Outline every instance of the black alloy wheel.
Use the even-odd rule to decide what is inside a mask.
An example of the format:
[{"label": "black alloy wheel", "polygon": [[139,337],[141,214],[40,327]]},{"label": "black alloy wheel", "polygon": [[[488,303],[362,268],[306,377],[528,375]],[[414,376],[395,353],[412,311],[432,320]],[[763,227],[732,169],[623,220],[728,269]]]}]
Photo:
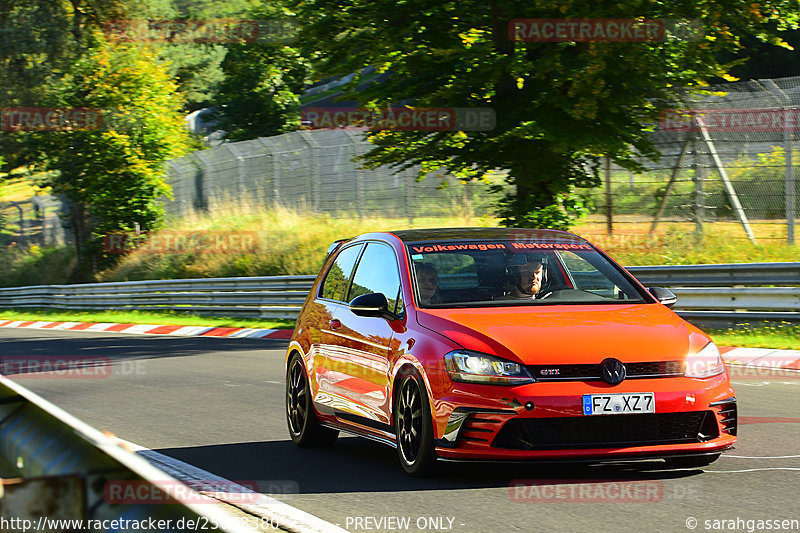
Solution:
[{"label": "black alloy wheel", "polygon": [[338,436],[339,431],[325,427],[320,424],[313,407],[311,400],[311,393],[302,357],[298,354],[294,354],[289,362],[286,379],[286,407],[287,423],[292,441],[297,445],[303,447],[326,446],[333,444]]},{"label": "black alloy wheel", "polygon": [[422,476],[431,472],[436,462],[436,456],[434,452],[432,423],[428,401],[425,391],[416,375],[409,374],[402,378],[395,405],[395,425],[398,455],[405,471],[412,476]]}]

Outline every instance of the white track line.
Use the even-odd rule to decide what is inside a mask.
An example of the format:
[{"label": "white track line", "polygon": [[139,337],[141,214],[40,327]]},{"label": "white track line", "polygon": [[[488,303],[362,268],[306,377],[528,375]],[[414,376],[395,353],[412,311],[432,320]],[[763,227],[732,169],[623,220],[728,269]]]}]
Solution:
[{"label": "white track line", "polygon": [[786,467],[771,467],[769,468],[758,468],[738,470],[722,471],[704,470],[705,473],[745,473],[763,471],[775,470],[796,471],[800,471],[800,468]]},{"label": "white track line", "polygon": [[226,501],[224,497],[220,497],[212,493],[219,493],[220,484],[224,483],[227,491],[235,490],[236,494],[247,493],[254,493],[254,491],[192,465],[122,439],[117,438],[120,442],[161,470],[178,480],[190,483],[192,488],[199,492],[203,490],[202,483],[208,482],[208,495],[251,514],[269,519],[271,523],[277,523],[282,528],[292,532],[303,533],[348,533],[346,530],[278,500],[263,494],[257,494],[256,503],[243,503],[239,501]]},{"label": "white track line", "polygon": [[773,456],[743,456],[723,454],[720,458],[731,458],[754,459],[779,459],[796,458],[800,458],[800,455]]}]

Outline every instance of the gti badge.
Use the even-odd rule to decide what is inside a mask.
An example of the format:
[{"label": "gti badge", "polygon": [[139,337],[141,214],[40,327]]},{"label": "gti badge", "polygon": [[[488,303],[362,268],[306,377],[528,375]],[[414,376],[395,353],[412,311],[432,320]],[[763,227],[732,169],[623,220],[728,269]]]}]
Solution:
[{"label": "gti badge", "polygon": [[612,385],[616,385],[622,382],[626,376],[626,367],[622,362],[614,358],[608,358],[602,361],[601,366],[602,378],[608,383]]},{"label": "gti badge", "polygon": [[542,369],[539,374],[542,376],[556,376],[560,375],[560,368],[550,368],[546,369]]}]

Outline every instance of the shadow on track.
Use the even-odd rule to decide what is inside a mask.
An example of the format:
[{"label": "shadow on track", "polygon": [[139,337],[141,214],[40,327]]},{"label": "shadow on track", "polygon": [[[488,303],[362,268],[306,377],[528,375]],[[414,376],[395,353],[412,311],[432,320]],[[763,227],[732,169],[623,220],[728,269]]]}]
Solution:
[{"label": "shadow on track", "polygon": [[281,486],[280,482],[289,482],[286,486],[295,486],[301,494],[469,489],[493,487],[508,487],[514,480],[538,480],[551,482],[632,480],[655,480],[684,478],[700,474],[702,470],[664,470],[664,462],[658,460],[598,465],[567,463],[468,463],[440,462],[436,475],[422,479],[409,477],[402,470],[394,449],[368,440],[354,437],[341,436],[333,447],[322,449],[298,449],[289,440],[228,444],[196,447],[161,449],[156,451],[199,467],[230,480],[254,481],[263,486]]},{"label": "shadow on track", "polygon": [[[113,334],[93,333],[31,330],[29,331],[3,331],[0,340],[0,364],[5,375],[11,376],[27,372],[33,365],[20,364],[19,360],[32,359],[52,360],[62,357],[76,360],[85,359],[87,366],[135,360],[188,357],[216,352],[252,351],[274,349],[285,350],[288,341],[280,339],[241,339]],[[2,366],[4,360],[15,363]]]}]

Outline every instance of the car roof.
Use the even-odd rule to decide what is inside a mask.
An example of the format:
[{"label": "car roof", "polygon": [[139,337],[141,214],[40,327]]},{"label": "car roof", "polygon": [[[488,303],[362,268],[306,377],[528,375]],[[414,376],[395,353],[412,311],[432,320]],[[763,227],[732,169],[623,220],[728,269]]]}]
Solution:
[{"label": "car roof", "polygon": [[405,242],[441,241],[478,240],[527,239],[534,239],[538,241],[557,242],[584,243],[588,241],[569,232],[547,229],[508,228],[490,228],[470,227],[468,228],[445,228],[423,229],[412,229],[387,232],[395,235]]}]

